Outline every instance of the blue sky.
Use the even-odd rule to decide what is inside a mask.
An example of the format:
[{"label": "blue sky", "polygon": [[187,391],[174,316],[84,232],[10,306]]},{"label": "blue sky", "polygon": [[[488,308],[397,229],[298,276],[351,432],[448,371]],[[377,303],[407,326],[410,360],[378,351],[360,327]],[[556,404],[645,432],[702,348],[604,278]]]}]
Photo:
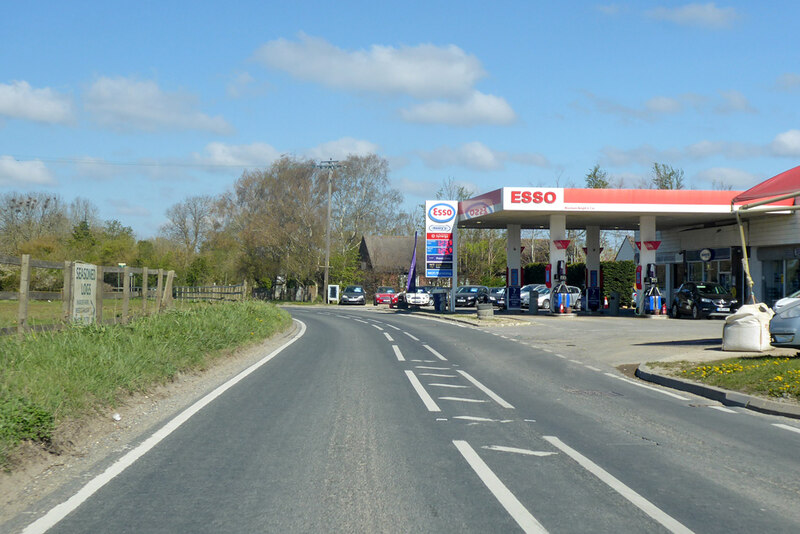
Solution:
[{"label": "blue sky", "polygon": [[684,170],[689,187],[707,190],[720,183],[742,190],[800,163],[800,52],[796,29],[800,8],[797,2],[479,2],[405,2],[390,8],[379,2],[15,2],[4,6],[0,27],[0,193],[42,191],[59,194],[67,202],[78,196],[94,201],[103,219],[117,218],[143,238],[156,235],[168,206],[196,194],[218,194],[230,188],[245,168],[265,167],[283,154],[322,159],[374,152],[390,161],[392,182],[404,195],[409,207],[431,197],[448,177],[479,194],[503,186],[583,186],[586,173],[597,163],[626,187],[637,187],[656,160]]}]

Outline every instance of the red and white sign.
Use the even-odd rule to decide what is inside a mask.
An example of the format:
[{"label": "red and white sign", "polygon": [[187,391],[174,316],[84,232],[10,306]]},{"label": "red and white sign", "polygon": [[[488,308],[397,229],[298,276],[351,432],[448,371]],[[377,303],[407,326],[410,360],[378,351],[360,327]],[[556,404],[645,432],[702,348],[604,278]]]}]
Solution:
[{"label": "red and white sign", "polygon": [[503,207],[507,210],[522,210],[529,211],[533,210],[552,211],[562,210],[564,207],[564,188],[537,188],[524,187],[520,188],[503,188]]},{"label": "red and white sign", "polygon": [[566,239],[562,239],[564,240],[553,240],[554,245],[555,244],[556,248],[560,250],[564,250],[567,249],[571,241],[572,240]]},{"label": "red and white sign", "polygon": [[658,249],[661,243],[661,241],[644,241],[645,248],[648,250],[653,251]]}]

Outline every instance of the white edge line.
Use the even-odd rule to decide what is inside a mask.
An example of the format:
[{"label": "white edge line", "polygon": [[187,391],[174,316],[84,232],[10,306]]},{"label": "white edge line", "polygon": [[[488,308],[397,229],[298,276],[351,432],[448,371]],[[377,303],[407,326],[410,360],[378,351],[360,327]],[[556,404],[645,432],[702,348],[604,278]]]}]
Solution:
[{"label": "white edge line", "polygon": [[798,433],[800,433],[800,428],[778,423],[773,423],[773,426],[783,429]]},{"label": "white edge line", "polygon": [[580,465],[629,501],[671,532],[680,533],[691,533],[692,531],[663,511],[599,466],[575,450],[565,444],[558,438],[554,436],[541,436],[547,441],[567,455]]},{"label": "white edge line", "polygon": [[690,399],[676,394],[668,391],[665,391],[661,389],[629,380],[620,376],[610,373],[604,373],[605,375],[622,381],[630,384],[636,386],[647,389],[681,400],[685,401],[689,401]]},{"label": "white edge line", "polygon": [[396,356],[398,361],[405,361],[405,359],[398,346],[396,345],[392,345],[392,348]]},{"label": "white edge line", "polygon": [[453,443],[470,466],[489,490],[517,523],[526,533],[548,533],[543,526],[522,504],[494,473],[466,441],[454,440]]},{"label": "white edge line", "polygon": [[456,370],[463,376],[474,385],[503,407],[509,409],[514,409],[514,406],[507,402],[498,395],[477,380],[466,372],[462,370]]},{"label": "white edge line", "polygon": [[406,370],[405,373],[411,383],[411,384],[429,411],[434,412],[440,412],[441,410],[434,400],[430,396],[424,388],[419,380],[411,370]]},{"label": "white edge line", "polygon": [[45,532],[59,522],[78,507],[96,492],[135,462],[207,405],[242,380],[275,357],[286,348],[303,336],[306,330],[306,324],[297,319],[292,319],[300,324],[300,331],[291,339],[254,364],[247,368],[200,399],[167,423],[143,442],[123,456],[110,466],[102,473],[87,483],[75,494],[64,502],[54,507],[43,516],[29,525],[23,530],[23,534],[36,534]]},{"label": "white edge line", "polygon": [[433,348],[426,344],[423,346],[439,359],[443,361],[447,361],[447,359]]}]

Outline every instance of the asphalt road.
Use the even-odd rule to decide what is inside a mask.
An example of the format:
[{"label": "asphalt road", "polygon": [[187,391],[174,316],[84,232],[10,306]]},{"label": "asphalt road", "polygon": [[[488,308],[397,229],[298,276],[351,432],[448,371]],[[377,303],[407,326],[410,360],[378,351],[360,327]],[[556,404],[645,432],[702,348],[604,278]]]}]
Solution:
[{"label": "asphalt road", "polygon": [[561,354],[556,344],[538,345],[535,339],[413,316],[377,313],[371,308],[295,308],[292,315],[306,326],[302,336],[151,445],[115,477],[91,482],[84,493],[29,527],[29,532],[74,532],[569,532],[800,532],[800,422],[723,407],[707,400],[628,379],[590,354]]}]

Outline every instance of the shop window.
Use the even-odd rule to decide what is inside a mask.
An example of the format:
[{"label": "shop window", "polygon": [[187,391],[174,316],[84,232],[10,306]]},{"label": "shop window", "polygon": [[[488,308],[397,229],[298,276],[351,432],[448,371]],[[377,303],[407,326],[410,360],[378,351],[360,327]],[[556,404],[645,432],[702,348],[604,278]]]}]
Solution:
[{"label": "shop window", "polygon": [[786,260],[786,287],[785,294],[788,295],[799,290],[800,290],[800,259]]},{"label": "shop window", "polygon": [[689,262],[687,266],[688,267],[687,278],[688,281],[693,281],[698,282],[703,281],[703,262]]}]

